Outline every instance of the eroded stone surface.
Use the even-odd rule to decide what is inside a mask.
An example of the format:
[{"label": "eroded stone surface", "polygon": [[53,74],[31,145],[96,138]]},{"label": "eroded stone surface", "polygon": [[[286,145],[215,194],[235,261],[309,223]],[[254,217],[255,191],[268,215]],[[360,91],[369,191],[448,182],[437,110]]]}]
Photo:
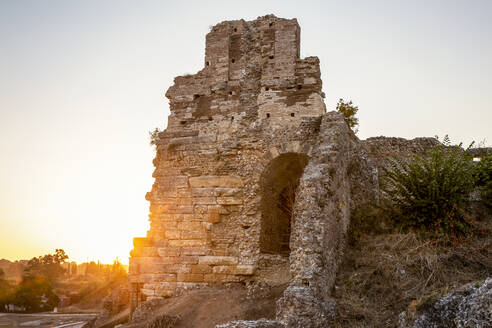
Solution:
[{"label": "eroded stone surface", "polygon": [[410,319],[405,312],[400,315],[400,328],[425,328],[429,327],[438,328],[452,327],[465,328],[481,328],[492,327],[492,278],[487,278],[483,283],[477,286],[473,285],[469,285],[447,294],[440,299],[428,306],[416,318]]}]

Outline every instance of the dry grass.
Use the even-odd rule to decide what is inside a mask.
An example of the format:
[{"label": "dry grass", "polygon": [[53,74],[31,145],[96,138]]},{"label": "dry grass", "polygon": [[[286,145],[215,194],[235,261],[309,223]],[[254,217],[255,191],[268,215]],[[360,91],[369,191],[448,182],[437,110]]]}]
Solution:
[{"label": "dry grass", "polygon": [[456,245],[447,240],[426,239],[414,233],[397,233],[391,232],[372,234],[366,231],[360,233],[358,241],[351,246],[347,247],[343,263],[338,276],[334,293],[339,305],[337,327],[397,327],[398,315],[404,311],[414,312],[431,301],[451,289],[468,283],[484,279],[492,274],[491,219],[479,223],[481,228],[468,238]]},{"label": "dry grass", "polygon": [[143,312],[133,321],[123,326],[129,328],[169,327],[178,328],[212,328],[219,324],[237,320],[257,320],[261,318],[275,319],[276,302],[283,292],[285,285],[272,286],[268,287],[262,284],[258,285],[254,284],[249,287],[238,285],[222,286],[218,285],[200,289],[186,291],[179,295],[165,300],[159,307]]},{"label": "dry grass", "polygon": [[180,320],[180,316],[176,316],[160,315],[152,320],[151,322],[147,324],[146,328],[173,328],[177,325],[175,324]]}]

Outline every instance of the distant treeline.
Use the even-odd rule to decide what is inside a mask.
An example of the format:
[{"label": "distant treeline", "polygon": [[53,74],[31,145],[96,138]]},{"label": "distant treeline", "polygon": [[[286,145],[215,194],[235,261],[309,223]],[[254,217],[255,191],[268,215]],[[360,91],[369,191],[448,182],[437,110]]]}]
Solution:
[{"label": "distant treeline", "polygon": [[[63,249],[56,249],[54,254],[49,254],[32,258],[28,261],[18,261],[6,266],[6,260],[2,260],[2,267],[9,268],[8,275],[0,266],[0,312],[29,312],[52,311],[60,302],[60,296],[66,298],[66,294],[70,292],[74,293],[70,280],[83,276],[93,280],[107,281],[118,280],[126,280],[126,268],[116,259],[112,266],[93,262],[78,265],[74,262],[67,262],[68,256]],[[74,299],[80,298],[74,295]]]}]

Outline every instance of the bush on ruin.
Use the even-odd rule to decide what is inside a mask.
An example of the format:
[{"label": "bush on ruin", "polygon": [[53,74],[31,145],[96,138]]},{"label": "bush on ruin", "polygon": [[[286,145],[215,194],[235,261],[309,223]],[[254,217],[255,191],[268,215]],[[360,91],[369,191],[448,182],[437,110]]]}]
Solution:
[{"label": "bush on ruin", "polygon": [[390,169],[384,169],[385,173],[383,180],[383,189],[395,206],[394,217],[398,223],[407,228],[415,228],[435,234],[447,233],[460,234],[467,232],[470,225],[464,212],[471,192],[475,186],[476,176],[471,155],[467,152],[473,144],[465,150],[460,146],[451,146],[447,135],[442,143],[436,146],[424,156],[414,156],[411,161],[407,161],[394,159],[390,161]]},{"label": "bush on ruin", "polygon": [[157,128],[153,129],[155,130],[149,132],[149,136],[150,142],[149,142],[151,146],[157,147],[157,146],[159,139],[159,133],[163,132]]},{"label": "bush on ruin", "polygon": [[336,108],[337,111],[343,114],[345,120],[348,126],[356,133],[358,132],[358,119],[355,115],[357,114],[358,110],[358,106],[353,105],[352,101],[345,102],[343,99],[339,99]]}]

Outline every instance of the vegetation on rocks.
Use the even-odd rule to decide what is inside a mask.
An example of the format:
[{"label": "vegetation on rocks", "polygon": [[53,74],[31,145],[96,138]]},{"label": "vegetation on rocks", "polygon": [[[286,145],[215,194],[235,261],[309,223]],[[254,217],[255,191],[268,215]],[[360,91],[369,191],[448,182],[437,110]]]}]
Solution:
[{"label": "vegetation on rocks", "polygon": [[472,158],[468,151],[471,146],[464,150],[460,146],[451,146],[449,139],[446,135],[442,144],[438,144],[424,156],[415,156],[409,161],[390,159],[390,169],[384,169],[385,175],[383,179],[383,189],[394,205],[393,218],[402,226],[406,228],[415,228],[435,234],[449,233],[462,234],[466,232],[470,224],[464,211],[466,207],[471,192],[475,186],[476,176]]},{"label": "vegetation on rocks", "polygon": [[469,283],[480,285],[492,274],[492,251],[490,241],[492,233],[492,218],[490,209],[478,212],[469,207],[470,194],[478,187],[483,203],[490,202],[491,160],[490,155],[477,162],[473,162],[468,150],[457,146],[451,146],[448,137],[425,155],[391,160],[389,167],[383,170],[386,175],[382,178],[384,194],[379,203],[362,206],[353,213],[348,233],[349,243],[335,284],[334,295],[338,305],[338,312],[335,327],[396,327],[403,316],[410,321],[423,315],[446,295]]},{"label": "vegetation on rocks", "polygon": [[409,319],[417,315],[450,291],[469,283],[480,283],[492,275],[492,251],[490,240],[492,233],[492,222],[490,214],[475,218],[475,228],[459,243],[449,243],[446,235],[440,235],[430,239],[416,231],[403,232],[397,222],[393,221],[386,211],[373,207],[364,212],[360,211],[358,220],[352,220],[349,232],[355,237],[345,250],[343,262],[337,275],[334,291],[334,296],[337,302],[337,315],[335,327],[398,327],[399,316],[403,311]]},{"label": "vegetation on rocks", "polygon": [[163,132],[156,127],[154,130],[149,132],[149,140],[150,138],[149,144],[152,146],[157,147],[157,146],[159,139],[159,133]]},{"label": "vegetation on rocks", "polygon": [[352,101],[351,100],[347,102],[346,102],[341,98],[338,102],[336,108],[337,111],[343,114],[345,120],[348,126],[356,133],[357,133],[359,124],[356,115],[358,111],[358,106],[353,105]]}]

